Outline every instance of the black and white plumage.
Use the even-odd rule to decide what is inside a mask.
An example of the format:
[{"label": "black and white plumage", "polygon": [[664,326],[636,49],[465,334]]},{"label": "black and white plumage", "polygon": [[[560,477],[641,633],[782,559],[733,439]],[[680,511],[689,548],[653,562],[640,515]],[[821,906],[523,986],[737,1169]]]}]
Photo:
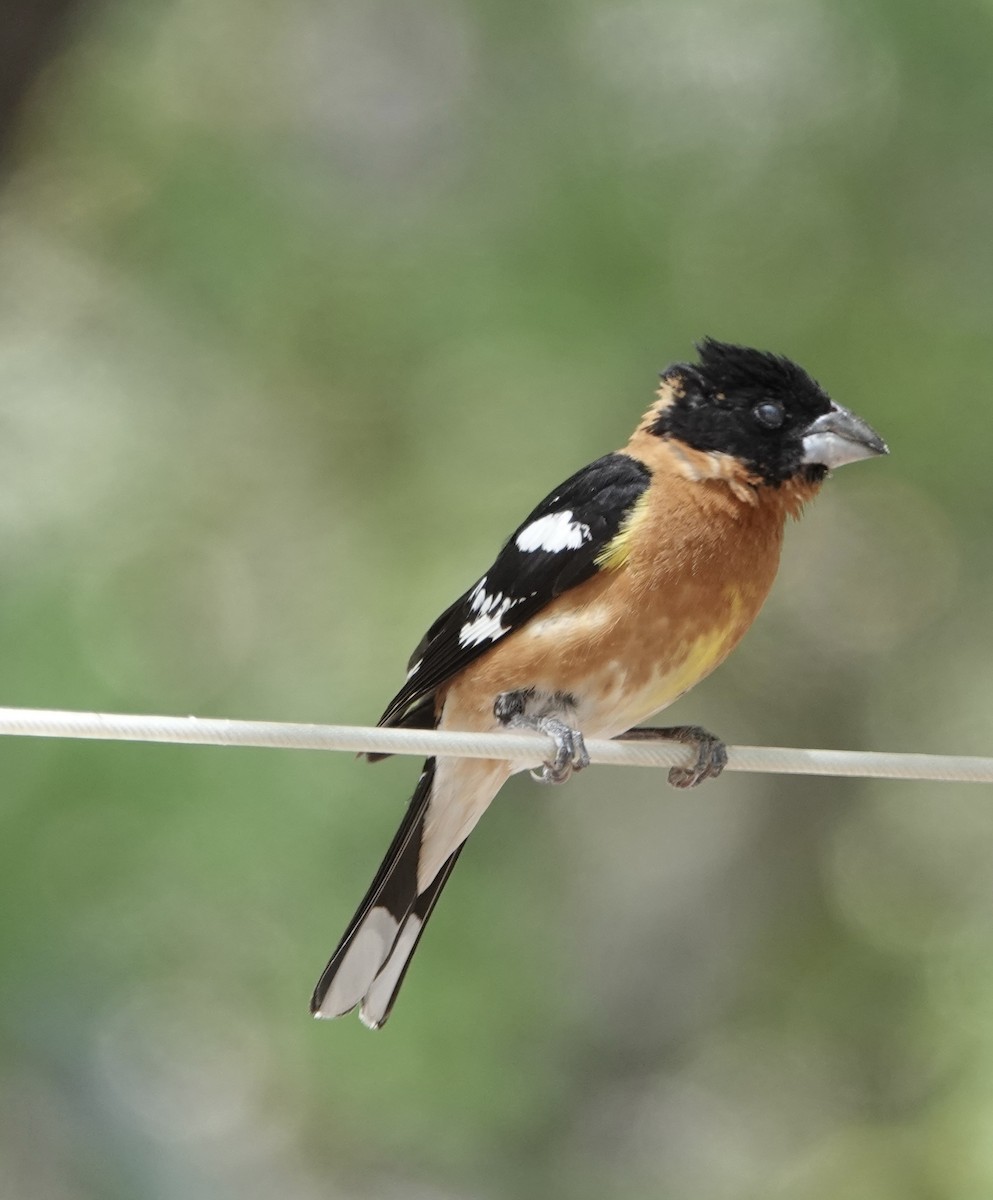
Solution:
[{"label": "black and white plumage", "polygon": [[[425,817],[435,773],[435,759],[427,760],[402,822],[382,864],[315,989],[312,1011],[320,1015],[342,1015],[362,999],[364,1023],[379,1028],[388,1016],[426,922],[465,842],[453,851],[431,883],[421,891],[417,879]],[[341,1012],[324,1013],[317,1001],[335,995]]]},{"label": "black and white plumage", "polygon": [[[379,726],[433,727],[436,723],[436,692],[452,678],[512,631],[523,626],[555,597],[592,576],[598,569],[598,560],[617,537],[625,519],[649,485],[651,474],[639,461],[616,452],[595,461],[571,476],[530,513],[502,548],[491,568],[434,622],[410,658],[407,680],[381,716]],[[377,874],[315,988],[311,1011],[320,1016],[342,1015],[362,1000],[361,1019],[375,1029],[385,1022],[425,924],[463,846],[464,839],[452,849],[427,887],[420,891],[416,869],[423,858],[426,821],[438,764],[429,758],[399,829]],[[441,767],[449,773],[465,774],[467,763],[446,759]],[[386,756],[368,755],[372,762]]]},{"label": "black and white plumage", "polygon": [[[887,451],[868,425],[838,405],[798,366],[779,356],[706,340],[695,365],[679,364],[665,372],[656,399],[622,451],[605,456],[576,473],[535,508],[507,541],[490,569],[433,623],[411,658],[407,680],[381,716],[380,725],[490,732],[511,725],[542,730],[553,737],[558,753],[540,777],[556,783],[587,763],[582,735],[614,738],[665,707],[721,663],[751,624],[775,577],[785,520],[814,495],[829,468]],[[310,1007],[315,1016],[337,1017],[360,1005],[360,1019],[374,1029],[385,1023],[428,919],[469,834],[510,773],[533,765],[496,760],[428,759],[401,825],[372,884],[318,982]],[[670,772],[670,782],[687,787],[720,772],[722,743],[694,726],[665,731],[699,746],[698,766]]]},{"label": "black and white plumage", "polygon": [[377,724],[387,726],[411,724],[404,718],[434,695],[435,690],[513,630],[521,627],[558,595],[591,577],[598,569],[597,561],[616,537],[624,521],[650,483],[651,473],[640,462],[619,452],[602,457],[574,474],[533,510],[504,545],[493,565],[476,583],[437,618],[411,656],[406,681]]}]

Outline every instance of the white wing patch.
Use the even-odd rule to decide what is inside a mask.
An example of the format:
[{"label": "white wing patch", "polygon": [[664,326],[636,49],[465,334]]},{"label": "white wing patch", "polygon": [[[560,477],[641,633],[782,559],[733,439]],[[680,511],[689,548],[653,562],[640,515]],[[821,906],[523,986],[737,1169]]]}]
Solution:
[{"label": "white wing patch", "polygon": [[591,532],[589,526],[584,523],[574,520],[572,510],[542,516],[524,528],[516,537],[515,544],[522,551],[535,551],[558,552],[569,549],[578,549],[587,541],[591,541]]},{"label": "white wing patch", "polygon": [[483,576],[470,592],[468,598],[470,611],[474,612],[478,612],[485,609],[488,610],[490,606],[490,598],[485,589],[487,577]]},{"label": "white wing patch", "polygon": [[480,644],[485,641],[495,641],[510,631],[503,623],[504,616],[515,604],[520,602],[519,598],[505,597],[502,593],[490,594],[486,591],[486,577],[484,576],[472,590],[469,596],[469,611],[479,614],[474,619],[464,624],[459,632],[459,643],[464,648]]}]

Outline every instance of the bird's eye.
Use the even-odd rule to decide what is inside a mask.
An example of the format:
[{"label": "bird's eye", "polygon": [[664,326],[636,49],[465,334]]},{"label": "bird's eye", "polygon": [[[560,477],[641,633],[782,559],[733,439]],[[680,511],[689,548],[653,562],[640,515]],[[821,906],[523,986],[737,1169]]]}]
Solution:
[{"label": "bird's eye", "polygon": [[776,402],[768,401],[760,403],[754,407],[753,413],[758,423],[768,429],[777,429],[783,425],[785,414],[782,405]]}]

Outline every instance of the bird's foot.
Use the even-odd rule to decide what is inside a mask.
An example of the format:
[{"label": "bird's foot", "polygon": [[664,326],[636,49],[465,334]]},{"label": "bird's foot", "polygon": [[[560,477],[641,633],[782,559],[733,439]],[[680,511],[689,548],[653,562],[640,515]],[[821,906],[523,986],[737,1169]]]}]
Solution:
[{"label": "bird's foot", "polygon": [[536,694],[530,688],[517,691],[501,693],[494,704],[494,715],[505,727],[534,730],[551,738],[555,746],[554,758],[545,761],[541,767],[530,773],[537,781],[549,784],[564,784],[575,771],[584,769],[590,762],[582,733],[557,717],[546,713],[532,714],[527,711]]},{"label": "bird's foot", "polygon": [[515,726],[532,728],[552,738],[555,745],[555,758],[543,763],[541,768],[531,771],[532,778],[540,782],[551,784],[559,784],[567,782],[574,771],[582,770],[591,764],[582,733],[555,717],[545,716],[512,722]]},{"label": "bird's foot", "polygon": [[674,766],[668,771],[668,782],[676,788],[692,788],[705,780],[718,777],[727,763],[727,747],[723,741],[700,726],[634,728],[621,735],[621,740],[671,740],[694,747],[697,755],[695,762],[688,767]]}]

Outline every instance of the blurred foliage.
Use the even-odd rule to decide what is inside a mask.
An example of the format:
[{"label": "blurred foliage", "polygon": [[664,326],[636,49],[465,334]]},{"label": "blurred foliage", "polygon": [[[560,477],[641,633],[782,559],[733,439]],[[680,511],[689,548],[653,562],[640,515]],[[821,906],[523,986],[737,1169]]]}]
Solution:
[{"label": "blurred foliage", "polygon": [[[496,5],[463,0],[104,1],[37,86],[0,199],[0,631],[4,704],[346,722],[374,720],[419,635],[542,493],[584,462],[623,442],[663,368],[706,332],[792,354],[889,439],[892,458],[842,471],[791,537],[776,594],[736,657],[674,711],[735,741],[980,753],[991,749],[990,485],[993,277],[992,8],[889,0],[619,0]],[[417,768],[409,760],[368,768],[346,756],[10,740],[4,743],[0,819],[0,1195],[14,1197],[610,1197],[967,1200],[993,1191],[993,810],[983,789],[733,776],[688,798],[665,790],[659,773],[595,771],[554,793],[515,780],[472,841],[385,1033],[306,1019],[308,990],[391,836]]]}]

